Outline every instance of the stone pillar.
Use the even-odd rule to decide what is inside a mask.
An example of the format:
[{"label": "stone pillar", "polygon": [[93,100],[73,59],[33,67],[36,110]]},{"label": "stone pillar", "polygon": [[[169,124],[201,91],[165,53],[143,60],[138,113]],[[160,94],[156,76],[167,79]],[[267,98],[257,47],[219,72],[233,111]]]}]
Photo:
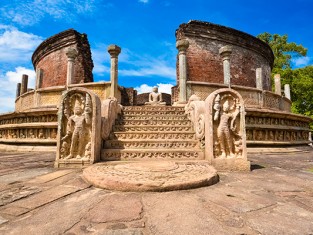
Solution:
[{"label": "stone pillar", "polygon": [[187,92],[186,88],[187,74],[187,68],[186,51],[189,46],[189,44],[188,40],[183,40],[185,39],[181,40],[178,40],[176,43],[176,47],[179,51],[179,98],[178,103],[187,103]]},{"label": "stone pillar", "polygon": [[66,54],[68,58],[67,71],[67,81],[66,85],[68,86],[72,84],[73,84],[74,80],[74,63],[76,56],[77,58],[78,52],[73,48],[68,48]]},{"label": "stone pillar", "polygon": [[22,76],[21,90],[20,95],[21,95],[27,92],[28,86],[28,75],[24,74]]},{"label": "stone pillar", "polygon": [[274,77],[275,89],[275,93],[279,95],[283,94],[281,92],[281,79],[280,74],[275,74]]},{"label": "stone pillar", "polygon": [[222,57],[223,61],[223,65],[224,79],[224,84],[228,85],[230,88],[231,83],[230,66],[230,56],[232,52],[232,47],[230,46],[224,46],[219,49],[219,53]]},{"label": "stone pillar", "polygon": [[16,94],[16,98],[18,98],[21,94],[21,83],[17,83]]},{"label": "stone pillar", "polygon": [[36,72],[36,85],[35,89],[37,90],[37,89],[41,88],[42,83],[43,71],[42,69],[37,69]]},{"label": "stone pillar", "polygon": [[257,68],[256,71],[256,88],[259,89],[263,90],[263,77],[262,68]]},{"label": "stone pillar", "polygon": [[119,98],[117,97],[118,81],[118,55],[120,54],[121,50],[121,49],[119,46],[115,45],[109,45],[108,48],[108,53],[110,54],[111,58],[111,63],[110,76],[111,84],[110,97],[112,97]]},{"label": "stone pillar", "polygon": [[285,97],[289,99],[290,100],[291,100],[290,87],[290,85],[289,84],[285,84],[284,87],[284,89]]}]

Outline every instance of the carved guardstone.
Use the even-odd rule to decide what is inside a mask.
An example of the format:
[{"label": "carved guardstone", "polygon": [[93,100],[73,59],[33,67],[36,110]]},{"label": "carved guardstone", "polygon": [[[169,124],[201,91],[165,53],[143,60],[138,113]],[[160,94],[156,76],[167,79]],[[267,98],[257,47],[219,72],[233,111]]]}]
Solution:
[{"label": "carved guardstone", "polygon": [[100,157],[101,141],[101,107],[100,100],[94,93],[87,89],[83,88],[73,88],[63,93],[59,109],[58,120],[57,152],[55,164],[55,167],[80,167],[92,164],[98,161]]},{"label": "carved guardstone", "polygon": [[246,137],[245,128],[245,118],[244,103],[240,94],[234,90],[228,88],[226,89],[220,89],[212,93],[206,98],[205,103],[206,110],[205,111],[205,156],[208,161],[219,170],[232,171],[246,171],[250,170],[250,163],[247,159]]}]

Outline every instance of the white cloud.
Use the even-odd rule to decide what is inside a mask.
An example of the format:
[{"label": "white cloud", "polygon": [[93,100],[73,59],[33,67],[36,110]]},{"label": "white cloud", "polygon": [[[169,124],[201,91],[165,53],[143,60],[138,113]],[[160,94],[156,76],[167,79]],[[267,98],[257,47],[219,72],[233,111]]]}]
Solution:
[{"label": "white cloud", "polygon": [[309,63],[311,59],[310,57],[304,56],[306,57],[301,57],[294,59],[293,58],[293,63],[294,61],[295,66],[307,66]]},{"label": "white cloud", "polygon": [[65,20],[69,22],[75,21],[79,15],[89,14],[93,12],[95,8],[95,0],[31,0],[26,0],[22,1],[18,0],[11,0],[10,3],[2,7],[0,11],[2,17],[6,18],[15,23],[22,25],[33,25],[40,22],[44,17],[48,15],[57,20]]},{"label": "white cloud", "polygon": [[[171,84],[158,83],[157,85],[159,89],[158,90],[159,92],[164,93],[171,94],[171,87],[173,87],[173,85]],[[139,86],[134,88],[136,91],[137,89],[138,94],[145,93],[149,93],[153,90],[151,89],[155,86],[150,86],[146,84],[142,84]]]},{"label": "white cloud", "polygon": [[41,43],[43,39],[39,36],[33,34],[20,31],[14,27],[9,26],[5,25],[0,25],[0,61],[6,62],[10,62],[14,61],[16,62],[29,61],[29,60],[34,49]]},{"label": "white cloud", "polygon": [[[169,65],[169,59],[165,59],[163,55],[157,58],[153,57],[150,55],[139,55],[133,52],[126,48],[122,48],[121,53],[118,58],[119,64],[119,74],[126,77],[142,77],[157,76],[169,78],[175,81],[176,77],[176,67]],[[93,72],[98,75],[103,76],[110,73],[110,56],[107,50],[108,45],[104,44],[98,44],[92,50],[92,56],[94,64]]]},{"label": "white cloud", "polygon": [[140,0],[138,1],[145,4],[149,2],[149,0]]},{"label": "white cloud", "polygon": [[28,76],[28,88],[34,88],[35,82],[35,73],[33,70],[22,67],[17,67],[16,66],[15,71],[8,71],[4,74],[0,74],[0,102],[1,104],[0,109],[0,113],[6,112],[15,110],[14,109],[14,104],[16,92],[16,84],[21,81],[21,79],[23,74],[27,74]]}]

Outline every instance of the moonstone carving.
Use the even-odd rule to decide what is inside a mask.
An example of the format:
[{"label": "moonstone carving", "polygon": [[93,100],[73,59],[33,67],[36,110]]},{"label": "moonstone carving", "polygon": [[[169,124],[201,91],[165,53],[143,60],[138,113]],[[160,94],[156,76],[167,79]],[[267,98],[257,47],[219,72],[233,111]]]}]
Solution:
[{"label": "moonstone carving", "polygon": [[79,167],[88,164],[94,163],[100,156],[100,147],[101,139],[100,134],[101,124],[100,101],[98,97],[89,90],[81,88],[73,88],[63,94],[61,104],[59,109],[58,130],[59,131],[57,139],[57,155],[55,165],[57,167],[63,167],[67,166],[74,167]]}]

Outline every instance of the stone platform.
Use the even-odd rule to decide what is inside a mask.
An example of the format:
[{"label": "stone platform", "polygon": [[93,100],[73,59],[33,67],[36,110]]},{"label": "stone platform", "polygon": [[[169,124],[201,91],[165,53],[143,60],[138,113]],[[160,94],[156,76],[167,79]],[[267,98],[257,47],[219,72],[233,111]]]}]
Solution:
[{"label": "stone platform", "polygon": [[113,162],[99,163],[86,168],[83,172],[83,176],[88,182],[97,187],[110,190],[129,191],[168,191],[186,189],[195,188],[203,186],[208,186],[218,182],[218,178],[217,171],[205,161],[194,161],[190,162],[182,161],[149,161],[131,162],[124,161],[120,162]]}]

